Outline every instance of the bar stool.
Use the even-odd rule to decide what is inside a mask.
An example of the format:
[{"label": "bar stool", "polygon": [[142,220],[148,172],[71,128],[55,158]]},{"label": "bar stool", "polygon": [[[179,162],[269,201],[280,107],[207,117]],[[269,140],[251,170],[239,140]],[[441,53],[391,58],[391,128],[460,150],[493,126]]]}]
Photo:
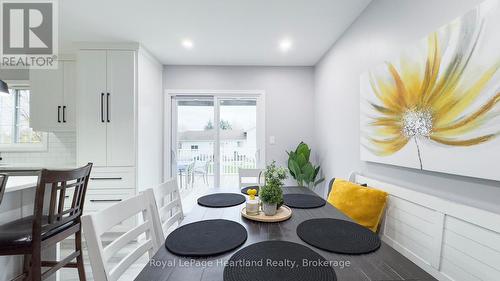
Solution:
[{"label": "bar stool", "polygon": [[[26,280],[39,281],[44,280],[63,267],[77,268],[80,281],[86,281],[83,261],[81,239],[81,223],[80,218],[82,214],[87,186],[92,166],[91,163],[81,168],[66,171],[42,170],[37,185],[34,206],[34,215],[13,221],[0,226],[0,256],[13,255],[24,255],[24,272],[13,280]],[[42,250],[54,245],[74,234],[75,236],[75,251],[60,261],[41,261]],[[42,273],[42,267],[50,268]],[[76,263],[72,262],[76,258]]]},{"label": "bar stool", "polygon": [[6,185],[8,177],[8,176],[4,174],[0,174],[0,204],[1,204],[5,190]]}]

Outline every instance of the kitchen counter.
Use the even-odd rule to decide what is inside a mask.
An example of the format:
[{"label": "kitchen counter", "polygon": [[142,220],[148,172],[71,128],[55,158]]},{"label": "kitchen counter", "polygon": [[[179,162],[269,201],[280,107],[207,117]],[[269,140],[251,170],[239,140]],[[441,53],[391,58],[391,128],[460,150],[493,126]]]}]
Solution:
[{"label": "kitchen counter", "polygon": [[44,169],[57,170],[69,170],[77,168],[75,165],[62,165],[54,166],[46,165],[42,166],[34,165],[18,164],[0,163],[0,173],[3,173],[14,176],[34,176],[38,174],[40,170]]},{"label": "kitchen counter", "polygon": [[37,185],[38,177],[36,176],[9,176],[6,186],[5,193],[13,192],[18,191],[23,189],[35,187]]}]

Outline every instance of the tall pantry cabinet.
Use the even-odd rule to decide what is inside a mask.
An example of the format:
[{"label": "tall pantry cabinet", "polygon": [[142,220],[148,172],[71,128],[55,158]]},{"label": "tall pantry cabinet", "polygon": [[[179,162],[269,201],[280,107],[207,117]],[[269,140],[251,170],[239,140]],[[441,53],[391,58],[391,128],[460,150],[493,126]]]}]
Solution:
[{"label": "tall pantry cabinet", "polygon": [[78,57],[79,65],[78,69],[80,85],[80,94],[78,98],[78,122],[79,126],[78,139],[78,160],[80,164],[91,162],[100,167],[130,167],[135,166],[135,139],[136,125],[135,121],[136,91],[136,52],[127,50],[81,50]]},{"label": "tall pantry cabinet", "polygon": [[[121,201],[127,197],[135,195],[138,191],[140,171],[154,169],[147,161],[140,161],[140,153],[146,151],[155,155],[162,155],[162,145],[151,145],[147,140],[139,142],[139,130],[151,130],[147,128],[140,128],[140,124],[147,124],[161,122],[162,107],[156,108],[157,118],[153,120],[148,120],[152,115],[144,109],[138,107],[139,103],[162,104],[162,87],[161,82],[162,66],[137,44],[116,44],[112,45],[98,44],[83,44],[78,52],[77,60],[77,162],[80,166],[92,161],[94,166],[90,180],[86,203],[86,209],[91,212],[100,210],[110,205]],[[154,85],[139,85],[141,75],[152,75],[160,78],[153,81]],[[160,176],[149,179],[153,184],[161,182]],[[162,131],[152,133],[157,134],[161,139]]]}]

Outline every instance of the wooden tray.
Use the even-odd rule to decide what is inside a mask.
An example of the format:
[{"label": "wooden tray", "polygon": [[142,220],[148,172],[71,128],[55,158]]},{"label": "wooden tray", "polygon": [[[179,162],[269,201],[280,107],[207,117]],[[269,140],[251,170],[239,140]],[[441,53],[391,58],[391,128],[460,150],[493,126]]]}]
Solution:
[{"label": "wooden tray", "polygon": [[246,218],[251,220],[263,222],[279,222],[284,221],[290,218],[292,214],[292,210],[288,207],[284,205],[283,204],[277,211],[276,215],[272,216],[266,216],[261,210],[258,215],[248,215],[246,212],[246,207],[244,207],[241,211],[241,215]]}]

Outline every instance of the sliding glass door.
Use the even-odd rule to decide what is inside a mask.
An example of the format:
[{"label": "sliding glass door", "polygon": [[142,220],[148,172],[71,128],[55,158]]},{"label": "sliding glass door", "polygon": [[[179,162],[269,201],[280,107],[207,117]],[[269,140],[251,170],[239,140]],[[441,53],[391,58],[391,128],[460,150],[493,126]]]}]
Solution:
[{"label": "sliding glass door", "polygon": [[177,176],[178,183],[181,189],[187,189],[197,187],[214,187],[214,166],[215,156],[216,134],[212,127],[215,110],[213,98],[201,97],[175,97],[172,104],[174,105],[172,111],[175,115],[172,119],[173,123],[172,142],[172,161],[173,175]]},{"label": "sliding glass door", "polygon": [[220,187],[227,187],[238,186],[239,182],[238,177],[238,168],[257,168],[259,160],[259,154],[257,134],[257,99],[253,98],[220,98],[218,103],[219,107],[219,137],[218,142],[220,155],[219,159],[220,165],[219,173]]},{"label": "sliding glass door", "polygon": [[261,95],[212,94],[208,95],[176,94],[171,96],[172,113],[171,120],[171,175],[176,177],[182,190],[198,190],[213,187],[228,187],[237,190],[238,186],[238,168],[258,168],[263,167],[264,157],[264,123],[263,104]]}]

